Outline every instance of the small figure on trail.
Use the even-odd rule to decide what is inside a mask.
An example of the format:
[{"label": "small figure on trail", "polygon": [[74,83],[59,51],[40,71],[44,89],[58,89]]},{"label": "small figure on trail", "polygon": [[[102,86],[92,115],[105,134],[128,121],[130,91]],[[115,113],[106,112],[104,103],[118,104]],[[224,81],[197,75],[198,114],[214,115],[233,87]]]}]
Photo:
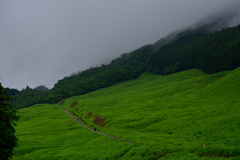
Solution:
[{"label": "small figure on trail", "polygon": [[98,128],[94,127],[94,131],[96,131],[96,129]]},{"label": "small figure on trail", "polygon": [[78,122],[78,118],[77,116],[77,120]]}]

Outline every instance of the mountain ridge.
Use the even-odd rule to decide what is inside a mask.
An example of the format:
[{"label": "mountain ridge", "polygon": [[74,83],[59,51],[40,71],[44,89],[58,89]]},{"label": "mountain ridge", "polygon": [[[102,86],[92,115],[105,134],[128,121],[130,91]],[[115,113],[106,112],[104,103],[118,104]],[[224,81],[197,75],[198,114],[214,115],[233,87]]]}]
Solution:
[{"label": "mountain ridge", "polygon": [[196,29],[189,28],[181,32],[177,31],[162,39],[153,44],[146,45],[132,52],[123,54],[118,58],[112,60],[110,64],[97,67],[93,67],[89,69],[68,77],[65,77],[57,82],[51,90],[44,92],[39,91],[29,88],[20,92],[14,92],[13,99],[13,108],[21,108],[30,106],[34,104],[43,103],[56,103],[63,99],[73,96],[85,94],[98,89],[110,86],[119,82],[136,78],[145,72],[152,72],[156,74],[170,74],[194,68],[198,68],[203,70],[208,73],[214,73],[226,70],[231,70],[237,68],[240,64],[240,25],[235,27],[222,29],[222,30],[210,33],[208,29],[211,25],[203,25]]}]

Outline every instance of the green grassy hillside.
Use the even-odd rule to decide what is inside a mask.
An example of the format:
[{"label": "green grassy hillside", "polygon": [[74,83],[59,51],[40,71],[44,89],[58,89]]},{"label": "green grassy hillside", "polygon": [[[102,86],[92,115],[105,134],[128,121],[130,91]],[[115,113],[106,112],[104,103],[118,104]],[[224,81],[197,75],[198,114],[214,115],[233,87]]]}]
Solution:
[{"label": "green grassy hillside", "polygon": [[[102,89],[80,96],[72,97],[61,102],[61,105],[39,105],[20,110],[21,118],[16,129],[20,144],[16,150],[13,159],[127,159],[210,159],[226,159],[235,160],[240,159],[240,98],[240,67],[239,69],[209,75],[195,69],[164,76],[146,73],[142,75],[137,79],[119,83],[111,87]],[[61,107],[71,112],[80,118],[86,124],[91,127],[99,125],[98,130],[112,136],[114,136],[134,143],[130,144],[121,141],[117,141],[91,131],[86,128],[79,125],[68,115],[57,107]]]}]

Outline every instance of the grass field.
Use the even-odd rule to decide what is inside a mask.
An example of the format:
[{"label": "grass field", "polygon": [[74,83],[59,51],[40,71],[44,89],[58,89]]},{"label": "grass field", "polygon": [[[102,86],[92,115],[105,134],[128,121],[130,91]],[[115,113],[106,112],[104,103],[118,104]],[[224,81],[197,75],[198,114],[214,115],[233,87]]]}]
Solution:
[{"label": "grass field", "polygon": [[[43,104],[20,110],[21,118],[16,129],[19,140],[19,148],[16,149],[13,159],[127,159],[194,159],[201,159],[218,160],[223,159],[236,160],[240,159],[240,68],[233,71],[221,72],[216,74],[208,75],[198,70],[190,70],[166,76],[154,75],[147,73],[142,75],[137,79],[124,82],[85,95],[73,97],[65,100],[60,104],[53,105]],[[79,125],[62,110],[57,107],[62,107],[80,118],[90,127],[97,126],[99,131],[134,143],[130,144],[121,141],[117,141],[91,131]],[[98,127],[95,123],[101,124]]]}]

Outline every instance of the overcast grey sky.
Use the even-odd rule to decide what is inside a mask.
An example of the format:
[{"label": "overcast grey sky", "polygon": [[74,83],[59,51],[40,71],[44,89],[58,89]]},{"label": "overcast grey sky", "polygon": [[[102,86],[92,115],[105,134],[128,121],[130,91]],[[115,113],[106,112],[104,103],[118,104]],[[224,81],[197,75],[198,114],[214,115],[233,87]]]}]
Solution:
[{"label": "overcast grey sky", "polygon": [[28,85],[32,88],[41,85],[45,85],[50,88],[60,79],[72,73],[109,62],[123,53],[129,52],[138,48],[143,45],[153,43],[171,32],[188,26],[203,18],[212,14],[220,12],[240,4],[238,0],[117,0],[15,0],[0,0],[0,81],[4,87],[21,89]]}]

